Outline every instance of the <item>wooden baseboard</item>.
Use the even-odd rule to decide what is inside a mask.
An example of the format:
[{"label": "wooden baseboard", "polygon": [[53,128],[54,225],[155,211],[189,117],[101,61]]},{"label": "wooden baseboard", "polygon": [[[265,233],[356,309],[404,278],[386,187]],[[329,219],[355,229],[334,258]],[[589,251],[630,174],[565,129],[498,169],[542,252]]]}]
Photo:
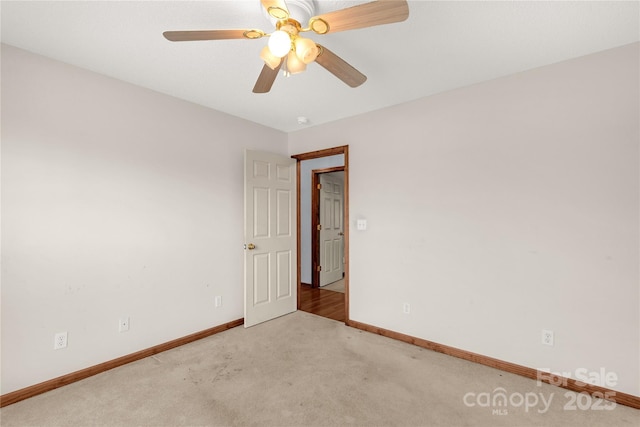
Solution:
[{"label": "wooden baseboard", "polygon": [[618,404],[640,409],[640,397],[599,386],[585,383],[577,380],[547,373],[523,366],[448,346],[370,325],[352,320],[348,320],[346,324],[352,327],[415,345],[427,349],[480,364],[525,377],[571,390],[580,393],[585,392],[599,398],[606,398]]},{"label": "wooden baseboard", "polygon": [[[554,385],[577,392],[586,392],[596,397],[611,396],[611,400],[617,403],[634,408],[640,409],[640,397],[608,389],[600,386],[583,383],[573,379],[541,372],[535,369],[511,363],[422,339],[355,321],[347,320],[346,325],[362,330],[412,344],[424,348],[522,376]],[[239,319],[143,350],[106,362],[65,375],[0,396],[0,407],[6,406],[109,370],[192,342],[244,324],[244,319]]]},{"label": "wooden baseboard", "polygon": [[55,389],[109,370],[180,346],[187,344],[241,325],[244,323],[244,319],[238,319],[233,321],[180,338],[112,360],[96,365],[65,375],[31,386],[0,396],[0,408],[20,401]]}]

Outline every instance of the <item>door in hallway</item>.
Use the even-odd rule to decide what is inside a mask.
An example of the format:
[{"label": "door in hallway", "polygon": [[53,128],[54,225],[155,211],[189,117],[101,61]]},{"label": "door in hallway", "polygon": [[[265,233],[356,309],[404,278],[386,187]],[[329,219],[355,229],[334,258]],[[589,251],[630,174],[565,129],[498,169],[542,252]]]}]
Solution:
[{"label": "door in hallway", "polygon": [[320,175],[320,205],[319,210],[321,227],[319,232],[320,252],[320,287],[342,279],[344,270],[344,254],[343,199],[343,172],[336,172],[334,173],[325,173]]}]

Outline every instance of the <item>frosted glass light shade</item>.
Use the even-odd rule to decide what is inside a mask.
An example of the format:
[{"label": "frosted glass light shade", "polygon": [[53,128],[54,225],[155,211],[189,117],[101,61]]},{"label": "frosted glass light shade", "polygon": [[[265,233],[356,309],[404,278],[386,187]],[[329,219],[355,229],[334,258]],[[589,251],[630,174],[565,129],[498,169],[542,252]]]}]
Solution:
[{"label": "frosted glass light shade", "polygon": [[314,61],[318,55],[319,49],[315,43],[311,40],[303,37],[299,37],[294,41],[295,49],[296,53],[298,57],[303,63],[308,64]]},{"label": "frosted glass light shade", "polygon": [[289,34],[286,32],[281,30],[277,30],[270,35],[268,43],[268,47],[272,54],[276,56],[281,58],[287,55],[291,48],[291,40]]},{"label": "frosted glass light shade", "polygon": [[281,58],[276,56],[272,54],[268,46],[266,46],[261,50],[260,57],[265,63],[268,66],[272,69],[274,69],[280,64],[281,60]]},{"label": "frosted glass light shade", "polygon": [[297,56],[295,52],[291,51],[288,56],[287,61],[287,69],[290,74],[296,74],[302,72],[306,70],[306,64]]}]

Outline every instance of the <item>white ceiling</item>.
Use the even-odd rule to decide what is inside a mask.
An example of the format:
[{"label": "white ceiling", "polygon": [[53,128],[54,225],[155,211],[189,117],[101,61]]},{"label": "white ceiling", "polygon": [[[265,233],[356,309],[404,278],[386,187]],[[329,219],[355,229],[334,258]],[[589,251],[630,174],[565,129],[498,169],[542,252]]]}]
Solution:
[{"label": "white ceiling", "polygon": [[[270,33],[273,29],[258,0],[205,1],[2,1],[1,5],[2,42],[52,58],[180,98],[287,132],[301,129],[296,117],[307,116],[310,126],[332,121],[483,81],[634,42],[640,40],[640,3],[636,1],[617,2],[609,1],[496,1],[409,1],[410,17],[404,22],[319,36],[308,36],[340,56],[367,76],[368,80],[358,88],[350,88],[317,64],[310,64],[306,72],[286,78],[279,75],[269,94],[253,94],[252,88],[262,67],[259,53],[267,40],[226,40],[171,43],[161,36],[167,30],[226,29],[258,28]],[[315,0],[319,13],[368,2]]]}]

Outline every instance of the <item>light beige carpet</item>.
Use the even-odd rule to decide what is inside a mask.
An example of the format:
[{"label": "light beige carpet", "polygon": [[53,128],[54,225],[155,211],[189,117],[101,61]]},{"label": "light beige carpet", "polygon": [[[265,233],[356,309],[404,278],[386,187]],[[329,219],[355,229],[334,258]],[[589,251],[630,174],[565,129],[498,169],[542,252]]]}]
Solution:
[{"label": "light beige carpet", "polygon": [[[638,426],[640,411],[618,405],[612,410],[570,410],[565,407],[570,398],[565,390],[486,367],[345,326],[341,323],[302,312],[297,312],[248,329],[239,327],[107,372],[1,409],[1,426],[600,426]],[[506,406],[485,406],[485,396],[496,396],[501,390],[511,399]],[[527,408],[520,397],[530,400]],[[541,400],[552,401],[547,408]],[[533,396],[538,396],[538,402],[533,406]]]},{"label": "light beige carpet", "polygon": [[344,279],[342,279],[322,287],[320,287],[320,289],[327,290],[332,290],[330,291],[345,293],[345,283]]}]

